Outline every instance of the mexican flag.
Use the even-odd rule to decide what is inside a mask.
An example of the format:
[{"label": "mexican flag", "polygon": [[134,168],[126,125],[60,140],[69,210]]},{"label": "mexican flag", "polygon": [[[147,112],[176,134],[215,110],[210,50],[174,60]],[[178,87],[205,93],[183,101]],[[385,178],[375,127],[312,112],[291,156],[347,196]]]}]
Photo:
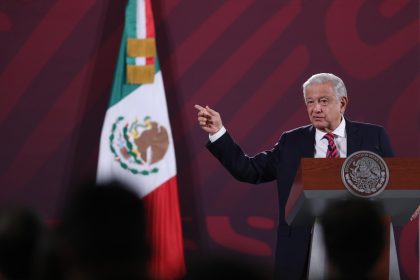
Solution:
[{"label": "mexican flag", "polygon": [[97,176],[97,182],[119,181],[135,191],[145,203],[150,238],[152,247],[151,274],[157,279],[176,279],[183,275],[185,268],[184,263],[183,246],[177,188],[175,154],[161,72],[156,53],[155,34],[151,4],[151,0],[128,0],[125,18],[125,23],[108,110],[107,110],[101,136]]}]

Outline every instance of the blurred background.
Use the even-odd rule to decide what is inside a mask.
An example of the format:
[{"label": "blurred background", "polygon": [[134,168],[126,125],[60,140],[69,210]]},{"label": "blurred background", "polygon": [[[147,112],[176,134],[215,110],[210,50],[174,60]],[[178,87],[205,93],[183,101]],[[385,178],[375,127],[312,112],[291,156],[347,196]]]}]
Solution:
[{"label": "blurred background", "polygon": [[[275,182],[254,186],[237,182],[224,170],[204,147],[209,137],[197,126],[195,104],[208,105],[221,113],[225,126],[249,155],[272,147],[283,131],[308,123],[301,88],[302,83],[314,73],[331,72],[342,78],[347,86],[350,103],[346,114],[348,119],[379,124],[388,130],[397,157],[420,157],[420,98],[419,1],[397,0],[370,1],[250,0],[153,0],[153,6],[158,54],[164,81],[177,158],[178,182],[187,264],[199,253],[219,253],[233,255],[271,268],[274,260],[277,205]],[[60,207],[73,186],[83,181],[95,178],[100,135],[109,97],[123,26],[126,1],[98,0],[0,0],[0,203],[15,203],[33,208],[49,223],[55,223]],[[398,251],[400,255],[400,269],[405,276],[418,275],[417,227],[408,224],[397,232]]]}]

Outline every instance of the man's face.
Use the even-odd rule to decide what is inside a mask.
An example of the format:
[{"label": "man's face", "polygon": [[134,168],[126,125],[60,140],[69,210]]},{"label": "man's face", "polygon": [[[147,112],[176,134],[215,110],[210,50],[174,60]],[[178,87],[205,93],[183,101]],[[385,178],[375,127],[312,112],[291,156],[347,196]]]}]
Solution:
[{"label": "man's face", "polygon": [[310,121],[313,125],[315,127],[325,132],[330,132],[337,128],[341,121],[341,116],[344,112],[346,108],[348,102],[347,97],[342,97],[338,101],[336,96],[330,83],[326,83],[322,84],[315,84],[307,86],[306,91],[306,100],[305,100]]}]

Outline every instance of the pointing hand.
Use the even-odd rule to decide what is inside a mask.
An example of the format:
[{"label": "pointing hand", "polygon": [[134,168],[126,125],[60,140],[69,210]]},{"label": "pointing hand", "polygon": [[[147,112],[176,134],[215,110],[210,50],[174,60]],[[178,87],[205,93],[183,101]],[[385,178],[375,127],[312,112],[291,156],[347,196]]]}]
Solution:
[{"label": "pointing hand", "polygon": [[212,135],[219,131],[223,126],[220,114],[209,107],[210,106],[203,107],[199,105],[195,105],[194,107],[198,110],[198,123],[201,127],[203,130]]}]

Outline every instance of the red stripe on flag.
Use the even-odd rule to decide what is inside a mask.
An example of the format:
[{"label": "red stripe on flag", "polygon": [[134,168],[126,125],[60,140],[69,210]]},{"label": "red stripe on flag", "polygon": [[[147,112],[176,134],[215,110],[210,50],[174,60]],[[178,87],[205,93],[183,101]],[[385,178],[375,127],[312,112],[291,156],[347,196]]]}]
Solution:
[{"label": "red stripe on flag", "polygon": [[143,198],[147,217],[148,228],[152,251],[151,266],[151,272],[153,278],[160,279],[180,279],[185,273],[182,232],[179,205],[178,199],[177,180],[176,175],[158,187],[152,192]]},{"label": "red stripe on flag", "polygon": [[146,20],[146,37],[149,38],[155,38],[155,32],[153,15],[151,3],[151,0],[146,0],[145,2]]},{"label": "red stripe on flag", "polygon": [[[155,30],[153,17],[153,13],[151,4],[151,0],[145,0],[146,28],[146,38],[155,38]],[[152,66],[155,62],[155,57],[147,57],[146,60],[146,64],[149,65],[151,64]]]}]

